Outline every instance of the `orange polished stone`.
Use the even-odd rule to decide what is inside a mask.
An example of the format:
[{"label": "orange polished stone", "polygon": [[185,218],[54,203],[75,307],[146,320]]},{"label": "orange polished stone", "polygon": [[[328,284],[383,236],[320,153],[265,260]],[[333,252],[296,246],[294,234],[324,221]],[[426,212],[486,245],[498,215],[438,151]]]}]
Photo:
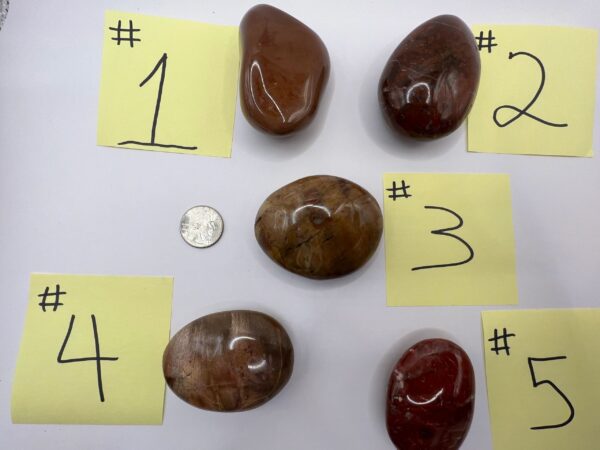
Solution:
[{"label": "orange polished stone", "polygon": [[392,53],[382,73],[378,90],[380,106],[387,121],[392,128],[404,135],[419,139],[431,139],[445,136],[458,128],[467,116],[475,99],[480,77],[480,57],[472,32],[462,20],[455,16],[443,15],[434,18],[422,24],[408,35]]},{"label": "orange polished stone", "polygon": [[330,64],[329,56],[325,46],[317,34],[301,22],[281,10],[268,5],[259,5],[250,9],[242,19],[240,27],[241,65],[240,88],[240,98],[242,111],[251,125],[265,132],[278,135],[285,135],[299,130],[307,126],[313,119],[317,111],[321,95],[329,78]]},{"label": "orange polished stone", "polygon": [[286,185],[273,193],[264,201],[257,214],[255,224],[255,234],[258,242],[265,253],[275,262],[290,271],[310,278],[321,279],[334,278],[348,274],[365,264],[375,251],[381,238],[383,223],[381,211],[377,201],[364,189],[351,181],[338,177],[322,175],[307,177]]},{"label": "orange polished stone", "polygon": [[390,438],[398,450],[458,450],[467,435],[473,418],[475,394],[475,377],[471,361],[463,349],[453,342],[443,339],[427,339],[419,342],[407,350],[395,366],[389,380],[387,399],[387,427]]}]

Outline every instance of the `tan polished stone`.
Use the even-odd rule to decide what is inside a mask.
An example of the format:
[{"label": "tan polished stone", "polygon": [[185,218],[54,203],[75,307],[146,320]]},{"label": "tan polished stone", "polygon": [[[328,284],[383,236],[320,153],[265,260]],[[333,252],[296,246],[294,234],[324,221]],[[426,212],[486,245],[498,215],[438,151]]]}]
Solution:
[{"label": "tan polished stone", "polygon": [[255,225],[255,235],[260,246],[271,259],[289,271],[311,278],[320,279],[334,278],[353,272],[367,262],[375,251],[381,238],[383,222],[381,210],[377,202],[365,189],[350,181],[339,177],[321,175],[303,178],[287,185],[272,193],[264,202],[257,213]]},{"label": "tan polished stone", "polygon": [[248,410],[260,406],[278,394],[289,380],[293,369],[294,355],[291,341],[284,328],[273,318],[260,312],[239,310],[215,313],[202,317],[188,324],[173,336],[164,352],[163,361],[163,372],[168,385],[178,397],[192,405],[206,410],[228,412]]},{"label": "tan polished stone", "polygon": [[251,125],[265,132],[278,135],[290,134],[307,126],[314,119],[322,93],[329,77],[330,63],[327,49],[317,34],[301,22],[281,10],[268,5],[259,5],[250,9],[243,18],[240,25],[241,68],[240,83],[240,99],[242,111]]}]

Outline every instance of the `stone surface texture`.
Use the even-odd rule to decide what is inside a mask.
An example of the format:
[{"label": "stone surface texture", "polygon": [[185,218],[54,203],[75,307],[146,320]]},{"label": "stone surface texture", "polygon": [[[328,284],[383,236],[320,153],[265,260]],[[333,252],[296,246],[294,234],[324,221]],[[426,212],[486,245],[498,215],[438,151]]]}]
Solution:
[{"label": "stone surface texture", "polygon": [[281,10],[268,5],[259,5],[250,9],[242,19],[240,28],[241,65],[240,88],[240,98],[242,111],[251,125],[265,132],[278,135],[285,135],[299,130],[307,126],[314,119],[322,93],[326,86],[330,70],[330,62],[327,49],[317,34],[301,22]]},{"label": "stone surface texture", "polygon": [[294,357],[292,344],[286,331],[276,320],[265,314],[253,311],[237,310],[220,312],[202,317],[188,324],[173,336],[164,353],[163,360],[163,372],[168,385],[178,397],[192,405],[206,410],[228,412],[248,410],[260,406],[275,396],[286,385],[292,373]]},{"label": "stone surface texture", "polygon": [[420,139],[431,139],[445,136],[458,128],[467,116],[475,99],[480,77],[480,57],[472,32],[464,22],[456,16],[442,15],[425,22],[409,34],[393,52],[384,69],[380,79],[378,92],[380,105],[384,116],[391,127],[404,135]]},{"label": "stone surface texture", "polygon": [[387,428],[391,439],[398,450],[458,450],[467,435],[473,417],[475,393],[475,378],[473,368],[469,358],[462,348],[450,341],[443,339],[430,339],[419,342],[410,348],[396,364],[390,377],[387,396]]},{"label": "stone surface texture", "polygon": [[255,225],[255,235],[260,246],[271,259],[289,271],[311,278],[320,279],[334,278],[351,273],[366,263],[375,251],[381,238],[383,222],[381,211],[377,201],[364,189],[351,181],[334,176],[318,175],[300,179],[281,188],[270,195],[264,202],[257,213]]}]

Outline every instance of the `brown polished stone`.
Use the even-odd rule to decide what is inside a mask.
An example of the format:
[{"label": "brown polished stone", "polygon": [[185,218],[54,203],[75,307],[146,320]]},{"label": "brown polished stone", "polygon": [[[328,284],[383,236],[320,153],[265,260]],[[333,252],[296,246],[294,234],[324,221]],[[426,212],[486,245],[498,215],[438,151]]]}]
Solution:
[{"label": "brown polished stone", "polygon": [[168,385],[178,397],[192,405],[206,410],[228,412],[248,410],[260,406],[275,396],[289,380],[293,367],[293,346],[285,330],[276,320],[265,314],[252,311],[237,310],[220,312],[202,317],[188,324],[173,336],[163,354],[163,372]]},{"label": "brown polished stone", "polygon": [[414,138],[429,139],[441,137],[450,133],[457,129],[467,116],[475,99],[480,77],[480,58],[472,32],[464,22],[456,16],[442,15],[425,22],[408,35],[393,52],[384,69],[379,84],[379,102],[387,122],[400,133]]},{"label": "brown polished stone", "polygon": [[329,77],[330,63],[327,49],[317,34],[301,22],[281,10],[268,5],[259,5],[250,9],[242,19],[240,27],[241,64],[240,91],[241,108],[249,123],[261,130],[272,134],[283,135],[302,129],[310,123],[316,114],[320,98]]},{"label": "brown polished stone", "polygon": [[427,339],[419,342],[410,348],[396,364],[390,377],[387,396],[387,429],[393,443],[400,450],[457,450],[464,440],[470,427],[473,416],[475,393],[475,378],[471,361],[463,349],[453,342],[443,339]]},{"label": "brown polished stone", "polygon": [[286,185],[270,195],[261,206],[256,216],[255,233],[258,242],[265,253],[274,261],[289,271],[311,278],[322,279],[333,278],[345,275],[361,267],[376,250],[382,234],[382,214],[377,201],[364,189],[351,181],[332,176],[321,175],[307,177]]}]

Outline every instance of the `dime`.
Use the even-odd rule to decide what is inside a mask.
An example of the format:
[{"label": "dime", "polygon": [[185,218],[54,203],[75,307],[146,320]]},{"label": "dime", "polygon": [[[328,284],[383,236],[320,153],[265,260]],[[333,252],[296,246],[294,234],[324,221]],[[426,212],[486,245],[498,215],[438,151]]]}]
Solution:
[{"label": "dime", "polygon": [[186,211],[183,216],[180,223],[180,230],[182,237],[189,245],[199,248],[205,248],[214,245],[220,238],[223,232],[224,224],[221,215],[214,209],[208,206],[195,206]]}]

